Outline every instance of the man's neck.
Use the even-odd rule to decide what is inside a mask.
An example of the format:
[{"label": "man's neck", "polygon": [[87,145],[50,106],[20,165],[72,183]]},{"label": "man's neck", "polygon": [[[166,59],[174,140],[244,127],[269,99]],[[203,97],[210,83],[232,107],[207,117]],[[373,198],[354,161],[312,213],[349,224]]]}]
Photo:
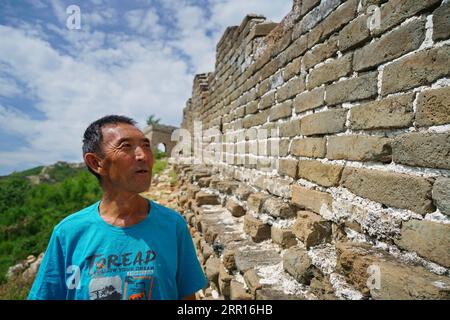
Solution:
[{"label": "man's neck", "polygon": [[101,217],[108,223],[117,226],[125,227],[130,226],[144,220],[148,213],[148,200],[142,197],[138,194],[111,192],[104,191],[99,208]]}]

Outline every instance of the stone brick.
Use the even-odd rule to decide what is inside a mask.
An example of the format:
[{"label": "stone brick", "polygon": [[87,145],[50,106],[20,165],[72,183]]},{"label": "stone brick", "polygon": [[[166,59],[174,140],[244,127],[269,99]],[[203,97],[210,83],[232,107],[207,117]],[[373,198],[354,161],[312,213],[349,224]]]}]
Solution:
[{"label": "stone brick", "polygon": [[234,193],[238,199],[243,200],[243,201],[247,200],[251,193],[252,194],[254,191],[254,189],[244,184],[240,184],[238,188],[234,191]]},{"label": "stone brick", "polygon": [[249,196],[247,200],[247,205],[248,209],[252,210],[257,213],[259,213],[265,200],[269,197],[268,195],[264,193],[258,192],[259,193],[254,193]]},{"label": "stone brick", "polygon": [[208,280],[218,286],[218,280],[220,265],[221,263],[219,258],[215,257],[211,257],[206,261],[205,268],[205,273]]},{"label": "stone brick", "polygon": [[221,265],[219,271],[219,279],[218,277],[219,287],[220,292],[227,300],[230,296],[230,283],[233,278],[227,271],[223,265]]},{"label": "stone brick", "polygon": [[307,50],[307,35],[304,35],[299,38],[295,38],[295,40],[288,48],[285,52],[287,61],[291,61],[300,56]]},{"label": "stone brick", "polygon": [[308,91],[323,84],[329,83],[337,80],[342,77],[347,76],[352,73],[352,53],[345,56],[326,63],[310,71],[307,83]]},{"label": "stone brick", "polygon": [[258,103],[257,101],[253,101],[251,102],[245,106],[245,115],[250,114],[256,113],[258,110]]},{"label": "stone brick", "polygon": [[275,121],[282,118],[290,117],[292,114],[292,101],[286,101],[282,103],[275,106],[270,109],[269,121]]},{"label": "stone brick", "polygon": [[314,211],[312,212],[320,213],[322,206],[330,211],[331,208],[332,200],[332,196],[328,193],[309,189],[302,186],[296,185],[292,185],[292,202],[300,207],[306,209]]},{"label": "stone brick", "polygon": [[448,39],[450,36],[450,2],[442,3],[442,4],[439,8],[434,11],[433,18],[433,40],[438,41]]},{"label": "stone brick", "polygon": [[391,162],[392,159],[391,140],[388,138],[374,136],[352,135],[348,135],[344,136],[333,136],[328,138],[327,151],[326,159],[339,160],[366,161],[387,162]]},{"label": "stone brick", "polygon": [[283,77],[284,81],[287,81],[296,75],[297,75],[300,73],[301,67],[301,59],[300,57],[295,59],[290,63],[289,63],[283,71]]},{"label": "stone brick", "polygon": [[408,134],[404,134],[396,137],[392,144],[393,162],[414,166],[437,168],[450,169],[450,158],[449,154],[450,146],[450,133],[442,134],[410,133]]},{"label": "stone brick", "polygon": [[440,125],[450,123],[450,87],[446,87],[444,88],[424,91],[419,94],[417,103],[416,120],[416,124],[420,126],[427,126]]},{"label": "stone brick", "polygon": [[229,195],[233,194],[236,189],[238,188],[239,184],[237,181],[230,181],[224,180],[226,181],[221,181],[217,183],[216,188],[219,192],[229,194]]},{"label": "stone brick", "polygon": [[326,17],[336,8],[340,5],[341,0],[331,0],[322,2],[316,7],[307,14],[303,18],[300,23],[301,27],[302,33],[306,32],[312,29]]},{"label": "stone brick", "polygon": [[263,22],[265,23],[260,23],[253,26],[251,31],[249,35],[249,38],[252,39],[256,37],[260,37],[265,36],[270,33],[270,31],[274,29],[278,24],[277,23],[267,22]]},{"label": "stone brick", "polygon": [[377,300],[410,300],[414,299],[418,300],[429,299],[450,299],[450,282],[448,277],[434,274],[428,271],[424,267],[403,264],[396,260],[385,252],[379,249],[370,248],[370,246],[365,244],[348,243],[339,243],[336,245],[337,253],[337,271],[343,274],[347,279],[351,283],[365,295]]},{"label": "stone brick", "polygon": [[412,221],[402,222],[401,237],[394,242],[401,248],[407,250],[416,252],[421,256],[428,260],[435,262],[447,268],[450,268],[450,224],[447,224],[423,220],[410,220]]},{"label": "stone brick", "polygon": [[418,20],[414,20],[399,28],[383,36],[378,40],[375,41],[356,51],[354,54],[353,66],[356,71],[360,71],[370,69],[379,65],[384,62],[392,60],[414,50],[418,49],[425,38],[425,29],[426,17]]},{"label": "stone brick", "polygon": [[245,289],[243,284],[235,280],[231,280],[230,283],[230,300],[252,300],[253,298],[251,294],[246,291],[248,290]]},{"label": "stone brick", "polygon": [[253,249],[251,250],[241,250],[235,253],[235,258],[236,266],[237,270],[243,274],[248,270],[252,269],[256,267],[269,266],[278,265],[281,261],[281,257],[275,250]]},{"label": "stone brick", "polygon": [[279,159],[278,166],[278,173],[281,175],[286,175],[296,179],[298,175],[297,167],[298,163],[298,161],[294,159]]},{"label": "stone brick", "polygon": [[323,138],[304,138],[302,139],[297,139],[293,140],[291,145],[290,154],[296,156],[300,156],[316,158],[321,158],[325,157],[326,149],[326,140]]},{"label": "stone brick", "polygon": [[309,211],[298,211],[296,222],[293,227],[293,231],[297,238],[301,240],[305,245],[307,249],[314,246],[327,242],[329,243],[331,241],[332,229],[332,223],[323,219],[320,215],[314,213]]},{"label": "stone brick", "polygon": [[260,282],[260,278],[257,273],[255,269],[251,269],[247,271],[246,271],[243,276],[246,284],[252,294],[255,295],[257,290],[262,288],[262,284]]},{"label": "stone brick", "polygon": [[295,119],[279,125],[279,136],[282,137],[291,137],[295,136],[300,135],[300,121],[297,119]]},{"label": "stone brick", "polygon": [[315,268],[312,264],[311,260],[308,255],[306,250],[302,248],[296,247],[290,247],[285,253],[283,257],[283,266],[284,270],[296,279],[299,283],[307,285],[309,284],[313,276],[313,272]]},{"label": "stone brick", "polygon": [[302,300],[306,300],[304,296],[301,294],[288,294],[284,292],[284,291],[280,289],[267,288],[263,288],[256,291],[255,300],[295,300],[297,301]]},{"label": "stone brick", "polygon": [[291,198],[291,190],[290,186],[291,184],[290,180],[282,178],[276,177],[270,177],[272,178],[266,180],[266,187],[267,191],[274,195],[288,199]]},{"label": "stone brick", "polygon": [[338,38],[336,37],[331,37],[327,42],[318,45],[313,48],[304,55],[302,62],[305,70],[308,70],[316,65],[321,62],[335,55],[338,50],[337,46]]},{"label": "stone brick", "polygon": [[[357,0],[350,0],[346,1],[333,12],[322,22],[313,29],[311,31],[308,35],[308,47],[311,48],[317,43],[323,40],[333,33],[339,31],[343,26],[349,22],[354,18],[356,13],[356,9],[358,2]],[[327,1],[323,4],[333,5],[332,1]]]},{"label": "stone brick", "polygon": [[302,112],[322,106],[324,102],[324,95],[325,89],[324,87],[320,87],[308,92],[305,92],[300,94],[295,98],[293,103],[295,108],[295,112],[298,113]]},{"label": "stone brick", "polygon": [[304,15],[314,7],[320,3],[320,0],[305,0],[301,1],[301,13],[302,17]]},{"label": "stone brick", "polygon": [[231,249],[225,249],[225,250],[222,257],[222,261],[223,265],[226,269],[231,271],[235,269],[236,268],[235,259],[235,250]]},{"label": "stone brick", "polygon": [[414,93],[391,97],[376,101],[364,104],[351,108],[349,118],[350,128],[355,130],[378,129],[384,129],[410,127],[413,123],[414,117],[413,103]]},{"label": "stone brick", "polygon": [[212,178],[210,177],[203,177],[198,180],[198,186],[201,187],[208,187],[210,183]]},{"label": "stone brick", "polygon": [[271,88],[271,84],[269,79],[267,79],[263,81],[257,86],[257,96],[261,97],[267,93]]},{"label": "stone brick", "polygon": [[339,36],[338,46],[340,51],[345,51],[353,48],[365,42],[370,39],[370,34],[369,30],[367,26],[367,17],[368,16],[364,15],[359,17],[350,23],[346,26],[340,31]]},{"label": "stone brick", "polygon": [[189,184],[187,188],[187,194],[188,198],[194,198],[196,195],[201,189],[200,187],[195,185]]},{"label": "stone brick", "polygon": [[295,96],[299,93],[305,90],[305,83],[303,78],[301,77],[295,77],[297,78],[293,78],[277,90],[277,101],[280,102],[291,98]]},{"label": "stone brick", "polygon": [[309,135],[324,134],[335,133],[344,131],[345,127],[347,109],[333,109],[328,111],[320,112],[303,117],[300,121],[301,131],[302,135]]},{"label": "stone brick", "polygon": [[260,101],[259,104],[258,108],[261,109],[265,109],[270,107],[274,105],[275,103],[275,91],[273,91],[263,96]]},{"label": "stone brick", "polygon": [[197,205],[197,206],[208,205],[215,205],[219,204],[218,196],[213,194],[209,194],[205,192],[201,191],[200,191],[196,193],[195,198]]},{"label": "stone brick", "polygon": [[264,201],[261,211],[276,218],[287,218],[294,217],[296,214],[294,210],[291,205],[287,203],[280,199],[270,197]]},{"label": "stone brick", "polygon": [[293,246],[297,244],[297,241],[291,229],[284,229],[273,226],[271,228],[271,237],[273,242],[278,244],[282,247],[284,248],[288,248]]},{"label": "stone brick", "polygon": [[341,184],[355,194],[362,197],[390,206],[407,209],[411,210],[420,214],[425,214],[429,212],[433,212],[434,208],[431,199],[431,194],[432,184],[430,180],[425,178],[404,174],[387,172],[383,171],[346,167],[342,175]]},{"label": "stone brick", "polygon": [[340,180],[343,168],[342,166],[326,164],[313,160],[300,160],[298,164],[298,174],[300,178],[303,178],[318,184],[326,187],[337,186]]},{"label": "stone brick", "polygon": [[271,145],[271,153],[269,153],[273,156],[286,157],[288,154],[289,149],[290,139],[283,139],[278,142],[273,141],[273,143],[278,143],[278,154],[276,154],[276,147],[272,147]]},{"label": "stone brick", "polygon": [[392,0],[387,3],[381,9],[381,24],[380,28],[374,28],[373,33],[377,35],[384,33],[387,30],[402,22],[408,18],[413,16],[427,9],[430,9],[437,6],[441,1],[439,0],[415,1],[403,0]]},{"label": "stone brick", "polygon": [[419,86],[428,85],[440,78],[450,75],[450,65],[448,62],[450,54],[450,46],[446,46],[425,50],[403,58],[388,65],[384,69],[383,73],[381,91],[382,95],[403,91]]},{"label": "stone brick", "polygon": [[269,110],[265,110],[263,111],[253,115],[250,115],[244,118],[243,121],[243,127],[247,129],[256,126],[261,125],[267,122],[267,119],[269,115],[268,111],[271,111]]},{"label": "stone brick", "polygon": [[432,194],[433,199],[436,206],[440,211],[440,212],[449,216],[450,216],[450,178],[446,178],[440,177],[442,178],[438,178],[434,184]]},{"label": "stone brick", "polygon": [[326,96],[325,100],[327,104],[332,105],[341,103],[346,102],[350,102],[358,100],[372,98],[377,95],[377,72],[371,72],[351,79],[340,81],[336,83],[329,85],[326,89]]},{"label": "stone brick", "polygon": [[240,217],[244,215],[246,213],[244,208],[236,202],[230,199],[230,200],[227,201],[226,207],[234,217]]},{"label": "stone brick", "polygon": [[251,236],[252,240],[255,242],[260,242],[269,239],[271,236],[270,226],[264,223],[258,219],[248,215],[244,215],[244,232]]}]

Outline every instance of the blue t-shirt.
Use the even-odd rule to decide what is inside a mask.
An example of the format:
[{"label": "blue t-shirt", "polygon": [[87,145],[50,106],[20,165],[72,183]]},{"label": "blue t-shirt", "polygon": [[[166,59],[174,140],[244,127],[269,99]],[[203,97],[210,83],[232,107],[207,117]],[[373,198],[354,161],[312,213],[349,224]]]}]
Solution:
[{"label": "blue t-shirt", "polygon": [[144,220],[130,227],[118,227],[109,224],[102,219],[99,213],[99,202],[67,217],[55,227],[34,283],[27,299],[62,299],[105,300],[114,299],[129,300],[178,299],[192,294],[206,286],[206,279],[195,252],[193,242],[184,219],[177,212],[149,200],[149,214]]}]

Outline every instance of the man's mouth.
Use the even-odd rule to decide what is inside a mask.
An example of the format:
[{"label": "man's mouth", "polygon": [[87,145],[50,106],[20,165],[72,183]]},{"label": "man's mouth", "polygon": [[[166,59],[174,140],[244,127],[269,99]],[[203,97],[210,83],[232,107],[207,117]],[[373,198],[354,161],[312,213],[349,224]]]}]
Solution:
[{"label": "man's mouth", "polygon": [[142,174],[150,172],[146,169],[140,169],[142,170],[137,170],[136,173]]}]

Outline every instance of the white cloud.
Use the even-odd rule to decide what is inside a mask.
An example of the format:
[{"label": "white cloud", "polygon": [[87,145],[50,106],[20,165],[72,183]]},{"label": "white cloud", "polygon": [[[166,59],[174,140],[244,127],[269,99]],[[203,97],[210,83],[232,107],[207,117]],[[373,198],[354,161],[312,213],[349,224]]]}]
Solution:
[{"label": "white cloud", "polygon": [[9,97],[13,97],[18,95],[22,93],[22,91],[18,85],[13,79],[0,77],[0,96]]},{"label": "white cloud", "polygon": [[159,24],[159,17],[157,13],[154,9],[150,8],[151,9],[143,10],[144,9],[131,10],[125,13],[125,18],[127,22],[129,27],[133,30],[141,34],[151,35],[156,36],[162,34],[163,28]]},{"label": "white cloud", "polygon": [[[34,120],[25,114],[0,105],[0,128],[9,133],[19,135],[26,139],[29,147],[13,152],[3,152],[0,156],[0,167],[9,166],[21,155],[23,160],[28,159],[32,162],[38,154],[49,163],[68,158],[81,160],[81,138],[84,130],[89,123],[106,114],[122,114],[130,116],[137,120],[142,128],[148,115],[154,114],[168,124],[177,125],[181,122],[182,110],[190,93],[193,75],[188,74],[186,64],[174,58],[170,51],[161,47],[147,47],[138,41],[130,39],[115,44],[116,49],[101,49],[90,51],[78,59],[59,53],[45,41],[27,36],[23,31],[0,25],[0,38],[5,39],[0,48],[0,63],[7,61],[11,66],[11,71],[14,77],[23,81],[31,88],[38,102],[34,107],[45,114],[47,120]],[[109,57],[110,63],[119,62],[116,66],[102,67],[104,57]]]}]

